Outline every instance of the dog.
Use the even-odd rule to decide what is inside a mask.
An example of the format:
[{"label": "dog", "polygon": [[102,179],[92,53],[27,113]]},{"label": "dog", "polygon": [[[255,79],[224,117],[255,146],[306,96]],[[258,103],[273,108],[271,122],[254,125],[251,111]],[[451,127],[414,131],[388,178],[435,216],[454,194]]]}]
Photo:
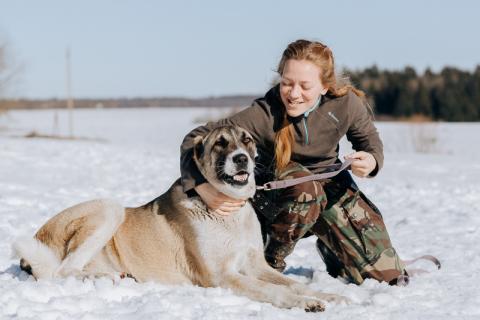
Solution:
[{"label": "dog", "polygon": [[[226,217],[210,211],[199,197],[186,197],[179,178],[165,193],[145,205],[135,208],[124,208],[115,201],[102,199],[85,202],[66,209],[48,220],[33,237],[17,241],[13,247],[20,259],[20,267],[38,279],[50,279],[70,276],[83,277],[107,276],[117,280],[119,276],[127,275],[140,282],[153,280],[165,284],[191,284],[206,287],[219,287],[231,289],[235,294],[243,295],[253,300],[270,303],[281,308],[297,307],[314,312],[325,310],[323,301],[336,302],[349,302],[346,298],[337,295],[318,292],[280,273],[269,266],[264,257],[263,244],[259,221],[249,201],[238,211]],[[208,182],[219,191],[234,198],[245,199],[253,196],[256,189],[254,174],[256,147],[250,134],[241,128],[233,126],[224,126],[215,129],[203,137],[199,136],[194,139],[193,157],[198,169]]]}]

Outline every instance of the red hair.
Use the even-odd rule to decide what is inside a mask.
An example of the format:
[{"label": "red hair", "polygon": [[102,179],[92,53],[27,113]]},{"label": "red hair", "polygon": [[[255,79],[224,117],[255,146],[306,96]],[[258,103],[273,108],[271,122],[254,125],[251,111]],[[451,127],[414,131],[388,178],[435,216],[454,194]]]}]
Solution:
[{"label": "red hair", "polygon": [[[327,90],[327,94],[337,97],[346,95],[350,90],[363,99],[365,99],[365,93],[354,87],[345,79],[337,79],[334,66],[334,59],[332,51],[325,45],[319,42],[304,40],[298,40],[289,44],[284,51],[278,66],[277,71],[281,77],[287,61],[292,59],[297,60],[305,60],[314,63],[320,70],[320,79],[322,84]],[[284,118],[281,129],[276,133],[275,144],[275,158],[277,171],[286,167],[290,161],[291,157],[294,140],[294,130],[293,126],[288,120],[286,111],[284,111]]]}]

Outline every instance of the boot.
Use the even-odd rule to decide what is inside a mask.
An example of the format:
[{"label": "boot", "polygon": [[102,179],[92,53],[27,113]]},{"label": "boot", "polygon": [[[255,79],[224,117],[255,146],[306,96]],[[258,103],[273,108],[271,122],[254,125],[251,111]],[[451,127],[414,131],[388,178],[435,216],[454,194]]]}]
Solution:
[{"label": "boot", "polygon": [[280,272],[284,271],[286,267],[285,258],[291,253],[292,253],[296,243],[283,243],[276,240],[270,237],[267,246],[265,250],[265,258],[268,264],[273,268]]},{"label": "boot", "polygon": [[334,278],[341,276],[343,279],[345,276],[345,270],[344,265],[330,249],[326,246],[323,243],[320,239],[317,239],[316,245],[318,253],[324,262],[325,263],[328,274]]}]

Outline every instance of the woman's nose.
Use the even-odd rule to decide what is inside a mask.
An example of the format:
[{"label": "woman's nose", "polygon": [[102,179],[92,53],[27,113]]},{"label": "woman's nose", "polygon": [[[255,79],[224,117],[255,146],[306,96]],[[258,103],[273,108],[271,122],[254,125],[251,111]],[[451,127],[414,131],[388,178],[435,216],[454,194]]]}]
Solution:
[{"label": "woman's nose", "polygon": [[301,96],[301,92],[300,87],[299,85],[294,85],[291,90],[289,95],[291,99],[292,98],[297,98]]}]

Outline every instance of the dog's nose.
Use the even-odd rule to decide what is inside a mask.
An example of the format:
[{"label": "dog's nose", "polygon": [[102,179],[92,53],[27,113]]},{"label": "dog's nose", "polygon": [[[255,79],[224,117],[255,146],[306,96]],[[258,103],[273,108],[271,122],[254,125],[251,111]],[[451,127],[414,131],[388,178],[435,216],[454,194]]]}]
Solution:
[{"label": "dog's nose", "polygon": [[233,157],[233,162],[239,166],[246,166],[248,163],[248,157],[244,154],[238,154]]}]

